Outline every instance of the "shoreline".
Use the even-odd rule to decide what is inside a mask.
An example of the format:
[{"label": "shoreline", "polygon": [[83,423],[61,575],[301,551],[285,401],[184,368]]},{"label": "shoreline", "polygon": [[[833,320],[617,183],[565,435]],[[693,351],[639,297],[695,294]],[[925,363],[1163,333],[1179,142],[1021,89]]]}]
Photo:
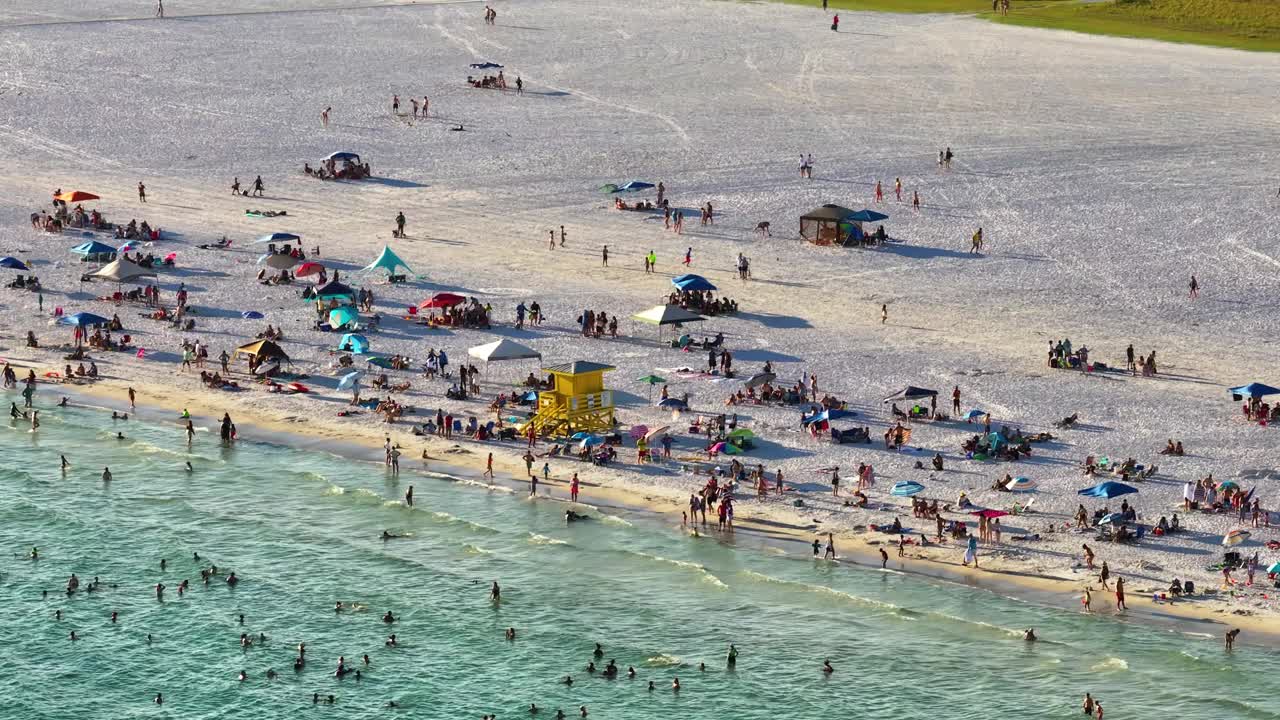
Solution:
[{"label": "shoreline", "polygon": [[[1031,604],[1066,611],[1076,609],[1087,583],[1093,593],[1094,614],[1102,619],[1127,620],[1175,632],[1201,636],[1216,635],[1233,626],[1244,630],[1238,643],[1268,646],[1280,640],[1280,631],[1269,614],[1235,615],[1216,597],[1157,603],[1133,583],[1126,597],[1127,613],[1111,613],[1113,593],[1094,587],[1096,580],[1075,580],[1019,569],[1016,563],[996,556],[985,546],[982,568],[974,569],[936,555],[940,548],[909,546],[905,563],[892,553],[887,570],[934,583],[963,585]],[[132,412],[147,422],[164,423],[166,411],[189,410],[194,418],[207,417],[215,424],[220,413],[233,410],[240,437],[248,428],[256,441],[317,449],[345,459],[376,464],[383,433],[361,424],[343,428],[346,438],[333,429],[267,414],[244,403],[228,403],[230,407],[214,408],[200,398],[182,404],[170,394],[149,395],[160,386],[139,384],[135,389],[146,398]],[[422,470],[481,484],[485,447],[494,449],[495,487],[527,488],[519,455],[501,452],[520,450],[520,446],[486,444],[472,450],[477,441],[449,440],[403,433],[387,430],[398,447],[407,448],[415,440],[422,441],[432,458]],[[697,531],[689,535],[755,551],[770,547],[804,557],[815,534],[798,512],[784,512],[792,522],[782,522],[755,513],[753,504],[741,502],[735,506],[735,532]],[[682,501],[666,496],[666,489],[635,481],[644,475],[614,468],[609,473],[623,478],[623,488],[606,481],[583,480],[580,505],[609,509],[678,527],[674,517],[683,511]],[[839,561],[861,569],[878,570],[880,545],[888,550],[896,544],[886,536],[835,531]],[[129,385],[106,377],[93,384],[50,385],[69,398],[94,401],[80,406],[108,412],[124,395]],[[569,504],[566,479],[553,478],[538,485],[565,488],[566,498],[539,495],[538,499]],[[403,474],[413,475],[415,457],[405,454]],[[963,550],[956,545],[953,554],[958,558]]]}]

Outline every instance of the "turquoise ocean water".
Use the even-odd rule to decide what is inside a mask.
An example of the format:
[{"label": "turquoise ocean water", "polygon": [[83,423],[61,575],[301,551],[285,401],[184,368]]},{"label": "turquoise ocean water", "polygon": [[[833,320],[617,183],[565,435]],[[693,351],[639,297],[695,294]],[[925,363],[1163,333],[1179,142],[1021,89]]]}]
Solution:
[{"label": "turquoise ocean water", "polygon": [[[1108,718],[1280,718],[1280,657],[1266,647],[1248,646],[1226,655],[1218,638],[1096,617],[1011,600],[979,589],[810,559],[805,551],[734,547],[712,538],[693,538],[646,515],[594,512],[595,520],[565,526],[563,504],[417,472],[409,461],[396,481],[378,463],[358,462],[319,451],[243,440],[233,449],[219,448],[215,433],[201,432],[190,452],[177,425],[116,422],[98,411],[46,409],[35,435],[21,422],[0,428],[0,637],[1,718],[363,718],[387,716],[434,718],[525,717],[531,701],[547,716],[585,704],[595,718],[1075,718],[1085,690],[1103,699]],[[623,667],[636,666],[638,679],[604,680],[584,672],[596,641]],[[199,567],[210,562],[243,578],[238,587],[200,583]],[[356,664],[365,652],[373,661],[358,680],[331,675],[340,654]],[[296,674],[291,664],[299,641],[307,644],[308,667]],[[267,643],[242,650],[239,633],[266,633]],[[62,591],[70,572],[80,576],[83,590],[69,599]],[[731,641],[741,652],[735,672],[725,669],[724,652]],[[334,613],[335,600],[365,605],[363,612]],[[486,599],[493,579],[504,587],[500,606]],[[312,692],[336,695],[335,705],[312,706]],[[1043,641],[1025,644],[1019,631],[1034,625]],[[409,483],[415,485],[415,509],[398,502]],[[412,536],[387,542],[378,539],[383,528]],[[95,575],[107,588],[90,594],[83,589]],[[827,679],[819,667],[828,656],[838,671]],[[74,464],[64,476],[57,467],[60,451]],[[403,647],[383,647],[388,632],[398,633]],[[37,563],[20,558],[33,545],[41,550]],[[109,488],[99,480],[104,465],[115,474]],[[175,592],[183,577],[193,582],[184,598]],[[169,586],[161,602],[151,588],[159,581]],[[388,609],[400,619],[390,628],[380,618]],[[577,681],[570,689],[557,682],[567,673]],[[513,643],[502,636],[509,625],[519,632]]]}]

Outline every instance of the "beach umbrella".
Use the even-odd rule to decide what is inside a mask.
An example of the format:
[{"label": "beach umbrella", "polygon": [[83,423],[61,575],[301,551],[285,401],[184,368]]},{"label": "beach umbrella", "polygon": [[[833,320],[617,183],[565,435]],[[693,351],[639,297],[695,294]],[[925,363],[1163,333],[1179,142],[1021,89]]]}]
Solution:
[{"label": "beach umbrella", "polygon": [[1239,490],[1239,485],[1235,482],[1230,480],[1226,480],[1218,484],[1217,488],[1219,491],[1232,490]]},{"label": "beach umbrella", "polygon": [[594,434],[586,431],[578,431],[570,436],[570,440],[575,441],[579,441],[585,438],[592,436]]},{"label": "beach umbrella", "polygon": [[1121,513],[1110,513],[1101,518],[1098,523],[1100,525],[1108,525],[1124,521]]},{"label": "beach umbrella", "polygon": [[585,449],[589,449],[604,444],[605,440],[602,436],[596,435],[589,435],[586,437],[582,438],[579,444],[580,448]]},{"label": "beach umbrella", "polygon": [[1276,562],[1267,568],[1266,572],[1269,574],[1280,574],[1280,562]]},{"label": "beach umbrella", "polygon": [[1002,517],[1009,515],[1007,511],[992,509],[984,509],[971,512],[969,514],[990,519]]},{"label": "beach umbrella", "polygon": [[370,348],[370,342],[363,334],[347,333],[342,336],[338,344],[338,350],[351,352],[355,354],[364,354],[368,352]]},{"label": "beach umbrella", "polygon": [[1037,483],[1029,478],[1025,477],[1015,477],[1005,488],[1012,492],[1020,492],[1032,490],[1037,487]]},{"label": "beach umbrella", "polygon": [[109,323],[109,319],[87,312],[79,312],[74,314],[64,316],[57,321],[59,325],[66,325],[84,327],[98,325],[104,325]]},{"label": "beach umbrella", "polygon": [[393,369],[393,365],[391,359],[379,356],[374,356],[367,359],[366,363],[383,369]]},{"label": "beach umbrella", "polygon": [[975,408],[970,410],[963,415],[962,419],[969,421],[989,415],[987,411]]},{"label": "beach umbrella", "polygon": [[1089,496],[1106,499],[1110,499],[1124,495],[1139,492],[1136,488],[1125,484],[1113,481],[1106,481],[1097,485],[1077,491],[1079,495]]},{"label": "beach umbrella", "polygon": [[100,196],[86,191],[73,190],[56,195],[54,199],[67,203],[78,203],[87,201],[100,199]]},{"label": "beach umbrella", "polygon": [[717,454],[726,450],[726,448],[731,447],[731,446],[724,442],[717,442],[708,448],[707,452],[710,454]]},{"label": "beach umbrella", "polygon": [[522,396],[522,400],[526,402],[535,403],[538,401],[539,393],[536,391],[529,391]]},{"label": "beach umbrella", "polygon": [[322,273],[325,269],[323,265],[315,262],[305,262],[295,270],[294,274],[298,277],[305,277]]},{"label": "beach umbrella", "polygon": [[454,293],[442,292],[434,295],[430,298],[420,303],[419,308],[423,309],[440,308],[449,308],[465,302],[465,297]]},{"label": "beach umbrella", "polygon": [[638,440],[644,437],[648,431],[648,426],[641,424],[632,426],[629,431],[629,436],[634,440]]},{"label": "beach umbrella", "polygon": [[243,319],[247,319],[254,320],[263,319],[264,315],[260,312],[256,311],[243,311],[241,315]]},{"label": "beach umbrella", "polygon": [[890,494],[894,496],[909,497],[919,493],[925,490],[925,486],[918,482],[914,481],[901,481],[894,484],[890,490]]},{"label": "beach umbrella", "polygon": [[259,260],[258,264],[266,264],[268,267],[279,270],[286,270],[295,266],[299,262],[293,255],[279,253],[275,254],[269,254],[262,256]]},{"label": "beach umbrella", "polygon": [[124,254],[122,253],[132,252],[137,249],[136,241],[130,240],[120,246],[116,249],[117,253]]},{"label": "beach umbrella", "polygon": [[618,186],[612,183],[608,183],[600,187],[600,192],[611,194],[617,192]]},{"label": "beach umbrella", "polygon": [[1224,536],[1221,545],[1230,547],[1242,544],[1249,539],[1251,532],[1241,529],[1233,529]]},{"label": "beach umbrella", "polygon": [[617,192],[636,192],[654,188],[655,184],[643,181],[631,180],[617,187]]},{"label": "beach umbrella", "polygon": [[688,410],[688,402],[679,398],[673,398],[669,397],[662,400],[657,404],[658,407],[676,410]]},{"label": "beach umbrella", "polygon": [[11,256],[0,258],[0,268],[19,270],[30,270],[30,267],[23,262]]},{"label": "beach umbrella", "polygon": [[503,69],[505,66],[489,61],[474,63],[469,65],[470,68],[480,70]]},{"label": "beach umbrella", "polygon": [[746,380],[745,385],[748,388],[755,388],[769,382],[776,380],[776,374],[769,372],[762,372],[754,375]]},{"label": "beach umbrella", "polygon": [[754,433],[750,429],[744,428],[739,428],[728,433],[727,438],[732,439],[738,438],[745,439],[754,439],[755,437]]},{"label": "beach umbrella", "polygon": [[357,322],[359,318],[358,313],[354,307],[350,306],[340,306],[330,311],[329,316],[329,323],[332,328],[340,328]]},{"label": "beach umbrella", "polygon": [[283,232],[275,232],[261,236],[255,240],[253,244],[278,243],[283,243],[299,241],[301,240],[300,236],[291,233]]},{"label": "beach umbrella", "polygon": [[877,222],[888,219],[888,215],[868,209],[863,209],[847,215],[844,219],[851,222]]},{"label": "beach umbrella", "polygon": [[639,382],[647,383],[649,386],[648,402],[652,402],[652,398],[653,386],[656,384],[668,382],[666,379],[656,375],[651,374],[638,379]]},{"label": "beach umbrella", "polygon": [[352,389],[358,386],[361,377],[363,373],[360,371],[353,371],[345,375],[340,379],[337,387],[340,390]]},{"label": "beach umbrella", "polygon": [[347,161],[358,162],[360,161],[360,157],[357,153],[345,151],[339,151],[330,154],[324,159],[327,161]]},{"label": "beach umbrella", "polygon": [[705,320],[704,317],[684,309],[678,305],[659,305],[650,309],[632,316],[635,319],[643,322],[660,326],[671,324],[678,324],[688,322],[695,322]]},{"label": "beach umbrella", "polygon": [[647,442],[651,442],[669,433],[670,426],[664,425],[649,430],[644,437]]}]

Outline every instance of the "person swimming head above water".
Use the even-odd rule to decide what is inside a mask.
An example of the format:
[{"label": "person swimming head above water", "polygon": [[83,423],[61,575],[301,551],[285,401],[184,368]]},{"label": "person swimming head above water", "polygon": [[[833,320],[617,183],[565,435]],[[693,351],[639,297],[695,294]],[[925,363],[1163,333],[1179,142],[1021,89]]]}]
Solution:
[{"label": "person swimming head above water", "polygon": [[823,663],[823,668],[822,670],[824,674],[830,674],[834,672],[834,669],[830,663],[829,659],[825,659]]},{"label": "person swimming head above water", "polygon": [[628,667],[627,675],[629,678],[633,678],[636,676],[636,672],[633,666]]},{"label": "person swimming head above water", "polygon": [[384,623],[392,623],[396,620],[391,611],[387,611],[384,615],[382,619]]},{"label": "person swimming head above water", "polygon": [[509,627],[505,632],[505,636],[507,640],[514,640],[516,637],[516,631],[514,627]]},{"label": "person swimming head above water", "polygon": [[396,634],[391,634],[385,643],[386,646],[391,647],[398,647],[398,642]]},{"label": "person swimming head above water", "polygon": [[1023,637],[1025,641],[1032,642],[1036,641],[1037,637],[1035,633],[1034,628],[1028,628],[1024,633]]}]

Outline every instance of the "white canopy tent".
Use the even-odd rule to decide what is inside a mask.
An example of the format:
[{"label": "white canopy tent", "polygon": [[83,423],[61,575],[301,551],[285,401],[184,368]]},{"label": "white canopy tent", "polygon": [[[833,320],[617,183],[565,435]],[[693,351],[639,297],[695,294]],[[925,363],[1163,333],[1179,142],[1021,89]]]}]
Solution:
[{"label": "white canopy tent", "polygon": [[118,283],[132,282],[144,278],[156,278],[157,274],[150,270],[139,266],[122,258],[120,258],[88,275],[93,280],[104,280]]},{"label": "white canopy tent", "polygon": [[685,323],[702,321],[707,318],[687,310],[677,305],[660,305],[632,316],[634,320],[659,326],[659,340],[661,336],[661,327],[665,325],[677,325]]}]

